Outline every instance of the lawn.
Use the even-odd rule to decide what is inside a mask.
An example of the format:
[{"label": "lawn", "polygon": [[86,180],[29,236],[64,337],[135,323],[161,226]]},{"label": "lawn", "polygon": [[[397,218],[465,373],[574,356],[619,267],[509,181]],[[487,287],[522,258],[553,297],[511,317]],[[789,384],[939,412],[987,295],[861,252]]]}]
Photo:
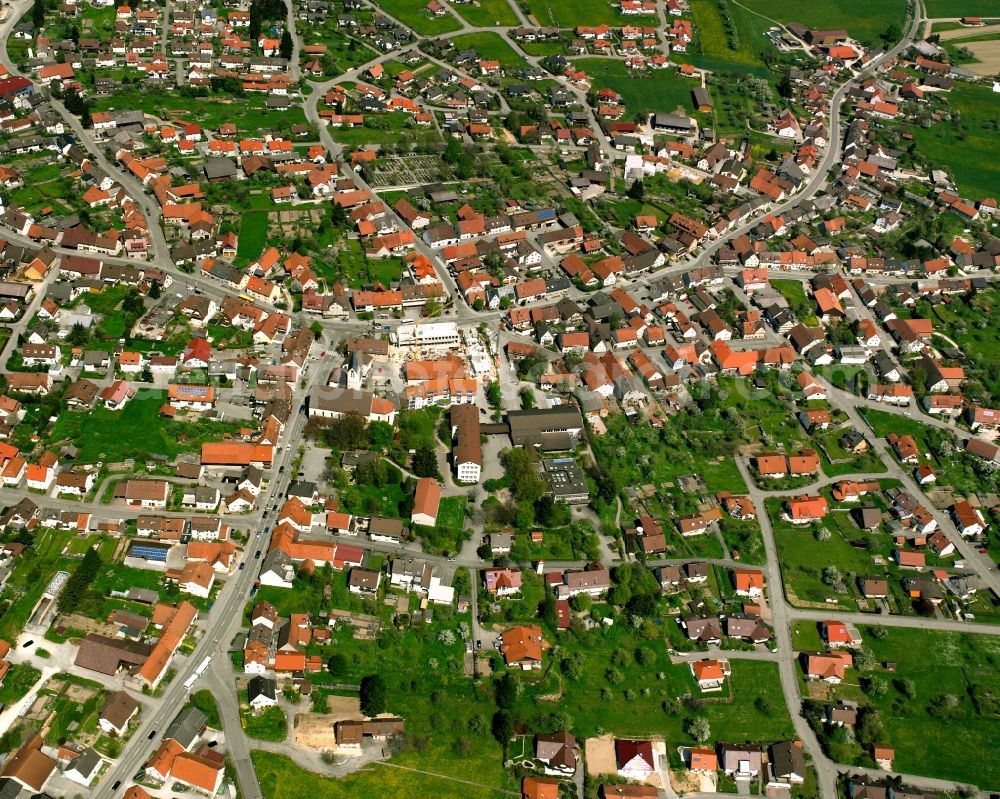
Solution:
[{"label": "lawn", "polygon": [[593,89],[610,88],[621,95],[631,115],[641,112],[673,112],[679,109],[685,114],[691,114],[693,110],[691,91],[697,83],[678,76],[675,70],[651,70],[646,77],[636,77],[625,66],[624,61],[608,59],[584,59],[574,60],[574,66],[591,76]]},{"label": "lawn", "polygon": [[[559,649],[546,656],[554,661],[546,664],[542,675],[525,675],[515,714],[529,719],[541,710],[558,711],[569,723],[568,727],[579,739],[608,731],[622,737],[663,736],[671,745],[667,747],[670,763],[679,764],[675,745],[690,742],[683,729],[686,718],[703,715],[710,723],[713,739],[733,742],[782,740],[792,733],[775,663],[731,660],[732,673],[729,683],[733,691],[707,695],[715,700],[690,709],[678,700],[690,693],[696,700],[701,696],[687,664],[671,665],[663,646],[662,631],[655,625],[641,634],[623,624],[617,623],[608,628],[596,629],[571,640],[562,637]],[[542,697],[560,695],[558,705]],[[565,665],[564,660],[578,664],[576,668]],[[670,617],[663,624],[676,624]]]},{"label": "lawn", "polygon": [[526,67],[527,63],[524,58],[517,53],[505,39],[498,34],[490,32],[475,33],[459,35],[452,38],[452,42],[461,50],[474,49],[481,59],[490,60],[498,60],[503,68],[508,71]]},{"label": "lawn", "polygon": [[421,540],[423,551],[435,554],[454,554],[461,549],[461,545],[472,534],[463,531],[465,519],[465,507],[468,499],[464,496],[444,497],[440,503],[436,526],[432,528],[418,526],[414,529]]},{"label": "lawn", "polygon": [[35,533],[30,542],[31,548],[16,562],[11,576],[0,599],[0,637],[12,642],[22,630],[51,578],[57,570],[73,571],[80,561],[63,557],[62,553],[74,534],[69,531],[55,531],[48,529],[42,529]]},{"label": "lawn", "polygon": [[29,664],[17,663],[11,665],[3,681],[3,685],[0,689],[0,704],[7,705],[16,702],[26,695],[28,691],[41,676],[41,671]]},{"label": "lawn", "polygon": [[267,240],[269,220],[267,212],[259,211],[251,211],[243,214],[240,225],[237,258],[242,259],[253,260],[261,255]]},{"label": "lawn", "polygon": [[[876,661],[896,663],[896,671],[881,675],[886,681],[910,679],[916,686],[913,700],[902,701],[897,691],[891,688],[887,695],[877,699],[888,734],[888,741],[895,749],[894,770],[966,783],[974,782],[984,789],[1000,789],[1000,774],[995,767],[995,748],[1000,736],[1000,705],[996,697],[996,671],[1000,656],[1000,637],[943,632],[921,629],[889,628],[881,639],[871,635],[871,628],[862,628],[861,632]],[[952,694],[959,702],[945,718],[926,711],[943,694]],[[947,741],[947,746],[927,747],[927,740]]]},{"label": "lawn", "polygon": [[[888,536],[864,533],[858,530],[845,511],[836,509],[831,510],[820,526],[831,532],[830,540],[820,541],[814,536],[814,525],[794,525],[781,519],[782,500],[776,499],[768,502],[767,507],[779,556],[786,596],[793,605],[808,606],[812,603],[824,603],[829,599],[836,601],[830,606],[857,611],[856,576],[878,576],[885,573],[885,568],[874,563],[873,554],[887,555],[891,547]],[[835,566],[848,590],[843,594],[837,594],[833,588],[823,582],[823,568],[829,565]],[[853,546],[851,541],[874,539],[878,547],[875,551]]]},{"label": "lawn", "polygon": [[961,121],[940,122],[929,128],[914,126],[910,129],[917,143],[917,149],[933,166],[947,168],[952,174],[959,190],[971,200],[997,196],[1000,192],[1000,137],[996,136],[1000,117],[1000,97],[987,85],[980,85],[959,81],[947,95],[949,106],[961,114]]},{"label": "lawn", "polygon": [[506,26],[512,27],[519,25],[519,20],[512,8],[509,0],[477,0],[476,4],[455,4],[454,9],[472,25],[477,27]]},{"label": "lawn", "polygon": [[215,130],[221,123],[232,122],[243,132],[259,136],[271,129],[286,131],[294,124],[308,124],[301,106],[292,104],[287,110],[270,110],[265,107],[265,99],[261,97],[200,97],[196,99],[158,92],[152,94],[136,90],[118,92],[110,97],[98,98],[94,105],[94,111],[125,108],[143,111],[148,114],[165,119],[184,119],[196,121],[204,127]]},{"label": "lawn", "polygon": [[[459,796],[465,799],[495,799],[498,794],[493,788],[469,785],[466,780],[481,780],[482,776],[472,773],[457,778],[460,782],[414,770],[404,770],[390,767],[401,758],[396,758],[387,766],[376,763],[343,779],[325,777],[305,769],[286,756],[253,749],[251,755],[263,795],[270,799],[353,799],[360,796],[379,796],[394,797],[434,795],[442,799]],[[418,759],[414,768],[423,768]]]},{"label": "lawn", "polygon": [[995,0],[925,0],[924,7],[928,18],[972,16],[988,17],[997,15],[999,9]]},{"label": "lawn", "polygon": [[1000,291],[994,288],[979,291],[969,298],[962,297],[932,306],[930,313],[933,317],[935,330],[939,331],[955,341],[966,355],[966,375],[980,382],[991,396],[991,407],[1000,404],[1000,319],[995,311],[1000,301]]},{"label": "lawn", "polygon": [[[502,749],[489,733],[491,717],[496,708],[490,688],[475,683],[462,674],[465,646],[463,638],[471,624],[470,614],[456,614],[452,608],[433,605],[418,618],[414,613],[417,598],[411,595],[410,614],[400,614],[392,624],[393,609],[370,602],[367,612],[378,615],[384,624],[375,641],[356,639],[344,624],[333,629],[330,644],[311,645],[307,651],[327,661],[334,653],[342,655],[342,666],[334,674],[324,671],[309,674],[314,686],[314,706],[324,705],[334,683],[358,683],[364,675],[379,672],[387,682],[387,711],[402,716],[406,722],[406,744],[391,763],[461,779],[467,779],[484,786],[512,791],[518,783],[502,766]],[[383,781],[403,778],[393,769],[379,769],[375,773],[365,772],[329,784],[329,796],[360,796],[378,786],[378,796],[419,795],[405,790],[397,793]],[[441,795],[456,795],[455,784],[432,778],[430,782]],[[286,794],[271,792],[264,776],[261,784],[268,799]],[[332,607],[345,607],[336,595]],[[326,607],[318,601],[308,607]],[[413,776],[420,781],[431,778]]]},{"label": "lawn", "polygon": [[[800,0],[741,0],[741,4],[758,13],[783,24],[798,22],[812,29],[827,29],[842,28],[861,41],[875,43],[891,24],[896,23],[902,30],[906,5],[904,0],[841,0],[835,3],[831,2],[803,4]],[[954,0],[939,0],[953,6],[948,16],[955,16]]]},{"label": "lawn", "polygon": [[184,422],[160,418],[159,410],[166,397],[166,392],[144,388],[120,411],[112,411],[99,407],[86,414],[65,411],[61,414],[53,427],[50,439],[51,444],[72,443],[80,448],[78,463],[118,462],[131,458],[141,461],[155,455],[170,459],[183,452],[199,451],[203,442],[220,439],[224,433],[233,433],[240,425],[235,422]]},{"label": "lawn", "polygon": [[417,33],[424,36],[433,36],[459,29],[461,25],[449,10],[443,17],[436,17],[425,9],[425,4],[411,0],[376,0],[376,5],[384,9],[386,13],[394,17],[412,29]]},{"label": "lawn", "polygon": [[248,708],[241,711],[241,722],[248,738],[274,742],[284,741],[287,736],[287,720],[284,710],[278,706],[271,706],[259,713],[251,713]]},{"label": "lawn", "polygon": [[619,25],[630,18],[621,16],[608,0],[576,0],[569,2],[562,0],[526,0],[531,14],[539,25],[567,28],[574,28],[578,26],[593,26],[602,24]]},{"label": "lawn", "polygon": [[704,425],[694,429],[688,429],[681,423],[671,420],[659,431],[649,426],[631,426],[623,415],[615,414],[606,419],[608,434],[593,438],[593,446],[598,462],[624,485],[641,485],[649,482],[659,489],[667,488],[666,483],[672,483],[680,476],[693,474],[701,476],[710,492],[721,491],[742,492],[746,488],[730,454],[715,453],[715,446],[725,449],[719,440],[721,436],[708,419]]}]

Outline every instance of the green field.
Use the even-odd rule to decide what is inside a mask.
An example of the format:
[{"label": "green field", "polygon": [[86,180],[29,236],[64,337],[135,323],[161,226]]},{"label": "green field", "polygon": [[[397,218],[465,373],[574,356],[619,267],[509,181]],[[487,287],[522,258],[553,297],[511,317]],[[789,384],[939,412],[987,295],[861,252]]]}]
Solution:
[{"label": "green field", "polygon": [[519,25],[519,20],[513,9],[509,0],[478,0],[473,4],[457,4],[453,6],[454,10],[472,25],[479,27],[500,26],[515,26]]},{"label": "green field", "polygon": [[[767,21],[731,3],[728,8],[737,31],[738,47],[733,49],[727,36],[725,24],[716,0],[692,0],[690,4],[696,26],[694,51],[699,50],[706,59],[715,59],[722,62],[731,63],[732,67],[760,67],[762,62],[757,53],[763,47],[770,46],[762,34],[770,25]],[[698,64],[711,69],[719,69],[708,63]]]},{"label": "green field", "polygon": [[625,66],[624,61],[607,59],[576,59],[574,65],[591,76],[593,89],[610,88],[621,94],[628,109],[628,119],[641,112],[673,112],[679,108],[685,114],[691,114],[693,110],[691,91],[697,83],[689,79],[679,77],[674,69],[652,70],[645,77],[636,77]]},{"label": "green field", "polygon": [[284,741],[287,736],[287,720],[284,710],[278,706],[272,706],[256,714],[244,709],[241,713],[241,723],[246,733],[249,738],[274,742]]},{"label": "green field", "polygon": [[[333,779],[305,770],[288,757],[255,749],[251,754],[263,795],[269,799],[353,799],[360,796],[377,796],[396,797],[433,795],[442,799],[449,797],[476,799],[495,799],[498,794],[493,788],[470,785],[466,780],[481,779],[478,774],[468,774],[451,779],[413,770],[405,770],[391,767],[401,758],[396,758],[387,765],[376,763],[343,779]],[[412,769],[427,769],[417,759]]]},{"label": "green field", "polygon": [[511,46],[505,39],[498,34],[490,32],[481,32],[454,36],[451,41],[461,50],[474,49],[482,60],[498,60],[505,71],[521,69],[527,66],[527,62]]},{"label": "green field", "polygon": [[539,25],[569,28],[580,26],[591,26],[603,24],[620,25],[625,18],[606,0],[575,0],[569,3],[564,0],[526,0],[531,14]]},{"label": "green field", "polygon": [[63,412],[53,427],[50,439],[51,444],[73,443],[80,448],[78,463],[116,462],[131,458],[143,461],[154,454],[170,459],[183,452],[198,451],[204,441],[220,439],[224,433],[233,433],[241,424],[234,422],[182,422],[160,418],[159,409],[166,398],[166,392],[142,388],[123,410],[115,412],[99,407],[88,413]]},{"label": "green field", "polygon": [[376,0],[376,4],[388,14],[394,17],[420,35],[429,36],[438,35],[459,29],[461,25],[449,10],[442,18],[434,16],[424,9],[426,4],[412,0]]},{"label": "green field", "polygon": [[1000,196],[1000,139],[997,135],[997,127],[1000,116],[1000,96],[987,85],[971,84],[959,81],[946,96],[950,107],[961,113],[961,123],[941,121],[928,129],[917,126],[910,129],[916,140],[918,151],[934,166],[948,168],[952,173],[958,188],[964,196],[973,199]]},{"label": "green field", "polygon": [[[895,689],[877,700],[888,734],[888,741],[895,749],[894,770],[968,783],[974,782],[984,789],[1000,789],[1000,774],[995,767],[995,748],[1000,736],[1000,705],[996,698],[996,670],[1000,657],[1000,637],[897,628],[889,630],[883,639],[872,637],[862,628],[865,643],[878,662],[892,661],[896,664],[896,672],[879,675],[888,680],[912,679],[916,689],[914,700],[900,701]],[[958,697],[958,704],[946,716],[934,715],[926,711],[943,693]],[[947,741],[947,746],[927,747],[927,740]]]},{"label": "green field", "polygon": [[[651,640],[616,623],[612,627],[562,642],[556,657],[578,662],[579,669],[568,674],[564,661],[544,665],[542,675],[525,675],[515,715],[530,717],[541,709],[561,712],[578,739],[610,731],[623,738],[661,735],[674,744],[690,741],[682,729],[687,716],[703,716],[710,722],[713,740],[739,741],[767,741],[784,739],[792,732],[775,663],[731,660],[732,674],[729,682],[733,702],[709,702],[694,708],[677,707],[672,704],[689,692],[697,700],[701,695],[687,664],[671,665],[660,640]],[[678,765],[677,749],[668,746],[668,759]],[[559,703],[550,704],[539,697],[561,695]],[[728,689],[708,697],[731,696]],[[664,624],[676,624],[670,618]]]},{"label": "green field", "polygon": [[782,24],[797,22],[814,29],[827,29],[842,28],[861,41],[875,43],[893,22],[902,29],[906,5],[904,0],[843,0],[832,2],[802,4],[801,0],[740,0],[741,4],[751,10]]},{"label": "green field", "polygon": [[[860,539],[861,534],[843,511],[830,511],[821,526],[831,531],[831,539],[821,542],[815,538],[813,525],[793,525],[781,519],[781,500],[774,500],[768,503],[768,511],[781,564],[785,593],[792,605],[807,606],[811,603],[821,603],[829,599],[836,600],[836,605],[846,610],[856,610],[856,593],[852,575],[876,576],[884,573],[884,567],[877,566],[872,559],[874,553],[852,546],[848,537],[853,534]],[[833,565],[838,569],[844,582],[848,585],[848,594],[838,594],[822,581],[822,568],[827,565]],[[880,543],[883,549],[889,545],[888,537],[884,535]]]},{"label": "green field", "polygon": [[197,122],[207,129],[217,129],[222,123],[231,122],[237,126],[241,132],[257,135],[273,128],[286,131],[294,124],[308,124],[301,105],[293,105],[287,110],[266,110],[264,97],[259,96],[219,99],[212,97],[191,98],[160,92],[150,93],[134,90],[116,92],[113,96],[97,99],[92,110],[125,109],[140,110],[163,119],[179,119]]},{"label": "green field", "polygon": [[925,13],[928,18],[974,16],[986,17],[997,16],[1000,12],[996,0],[924,0]]}]

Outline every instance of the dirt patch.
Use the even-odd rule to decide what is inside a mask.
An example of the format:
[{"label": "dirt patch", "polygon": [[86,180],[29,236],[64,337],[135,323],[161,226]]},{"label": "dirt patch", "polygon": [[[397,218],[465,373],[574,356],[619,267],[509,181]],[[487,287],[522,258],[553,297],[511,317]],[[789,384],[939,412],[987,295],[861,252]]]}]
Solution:
[{"label": "dirt patch", "polygon": [[971,51],[977,60],[977,63],[970,63],[962,66],[976,74],[982,76],[993,76],[1000,72],[1000,40],[993,41],[972,42],[962,45]]},{"label": "dirt patch", "polygon": [[296,714],[294,721],[294,727],[293,740],[296,745],[312,749],[321,750],[333,749],[335,745],[335,738],[333,724],[329,716],[325,714]]},{"label": "dirt patch", "polygon": [[675,792],[680,794],[697,792],[701,791],[701,781],[699,775],[686,769],[680,770],[672,770],[668,772],[670,783]]},{"label": "dirt patch", "polygon": [[831,687],[828,683],[820,681],[809,681],[806,686],[809,698],[822,701],[828,700],[831,692]]},{"label": "dirt patch", "polygon": [[75,702],[82,703],[86,701],[94,695],[94,690],[89,688],[74,684],[69,684],[65,693],[65,697]]},{"label": "dirt patch", "polygon": [[108,635],[114,635],[117,626],[107,623],[103,623],[79,614],[74,614],[61,615],[57,621],[57,624],[73,630],[79,630],[86,634],[93,633]]},{"label": "dirt patch", "polygon": [[585,740],[585,760],[587,767],[587,771],[590,776],[599,776],[617,773],[617,764],[614,746],[614,736],[609,734],[598,738],[589,738]]},{"label": "dirt patch", "polygon": [[359,697],[331,695],[327,697],[328,714],[323,714],[334,722],[343,720],[362,719],[363,717],[360,710],[360,701]]},{"label": "dirt patch", "polygon": [[993,24],[991,25],[962,27],[962,28],[940,32],[939,34],[941,41],[947,41],[978,36],[995,32],[1000,34],[1000,24]]}]

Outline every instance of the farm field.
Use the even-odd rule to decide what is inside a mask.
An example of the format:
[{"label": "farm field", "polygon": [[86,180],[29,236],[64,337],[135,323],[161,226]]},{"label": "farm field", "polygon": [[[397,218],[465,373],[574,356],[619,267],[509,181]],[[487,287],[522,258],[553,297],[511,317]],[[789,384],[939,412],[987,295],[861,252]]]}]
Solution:
[{"label": "farm field", "polygon": [[770,46],[762,34],[772,25],[764,19],[733,4],[727,7],[737,31],[738,45],[734,50],[730,45],[722,15],[715,0],[693,0],[690,4],[696,27],[694,53],[699,50],[705,61],[693,57],[684,59],[709,69],[720,69],[712,64],[713,60],[728,65],[729,69],[740,67],[761,67],[763,63],[757,53],[760,48]]},{"label": "farm field", "polygon": [[[905,0],[843,0],[839,2],[816,3],[804,4],[798,0],[741,0],[741,4],[751,10],[783,24],[798,22],[810,28],[821,29],[843,28],[860,41],[875,43],[891,24],[895,24],[902,28],[905,11]],[[955,16],[953,10],[945,16]],[[936,15],[928,9],[928,16]],[[955,4],[945,0],[951,7]]]},{"label": "farm field", "polygon": [[932,128],[913,127],[911,131],[917,142],[917,149],[933,164],[950,170],[960,191],[972,200],[996,196],[1000,191],[1000,140],[997,136],[997,127],[1000,123],[1000,97],[987,86],[958,82],[948,95],[948,104],[961,114],[961,125],[951,122],[940,122]]},{"label": "farm field", "polygon": [[924,5],[926,16],[929,18],[975,16],[987,17],[998,14],[998,8],[995,0],[925,0]]},{"label": "farm field", "polygon": [[620,25],[623,18],[613,6],[605,0],[575,0],[571,3],[564,0],[526,0],[531,14],[539,25],[572,28],[578,25],[598,25],[603,24]]}]

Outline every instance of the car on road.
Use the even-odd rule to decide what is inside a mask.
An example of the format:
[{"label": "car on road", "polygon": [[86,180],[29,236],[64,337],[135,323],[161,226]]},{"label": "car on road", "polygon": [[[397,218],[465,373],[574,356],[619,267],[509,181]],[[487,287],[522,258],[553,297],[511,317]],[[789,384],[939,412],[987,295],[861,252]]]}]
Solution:
[{"label": "car on road", "polygon": [[239,566],[239,570],[242,571],[245,569],[245,562],[241,562]]},{"label": "car on road", "polygon": [[261,555],[261,550],[257,550],[255,553],[255,559],[259,559]]},{"label": "car on road", "polygon": [[112,784],[111,789],[112,791],[116,791],[120,786],[121,784],[121,780],[117,780]]},{"label": "car on road", "polygon": [[482,649],[483,645],[483,641],[481,640],[477,640],[476,643],[476,648],[478,649]]},{"label": "car on road", "polygon": [[34,644],[34,640],[29,640],[22,644],[22,648],[29,648]]},{"label": "car on road", "polygon": [[156,730],[153,730],[148,734],[147,739],[152,741],[156,734]]}]

